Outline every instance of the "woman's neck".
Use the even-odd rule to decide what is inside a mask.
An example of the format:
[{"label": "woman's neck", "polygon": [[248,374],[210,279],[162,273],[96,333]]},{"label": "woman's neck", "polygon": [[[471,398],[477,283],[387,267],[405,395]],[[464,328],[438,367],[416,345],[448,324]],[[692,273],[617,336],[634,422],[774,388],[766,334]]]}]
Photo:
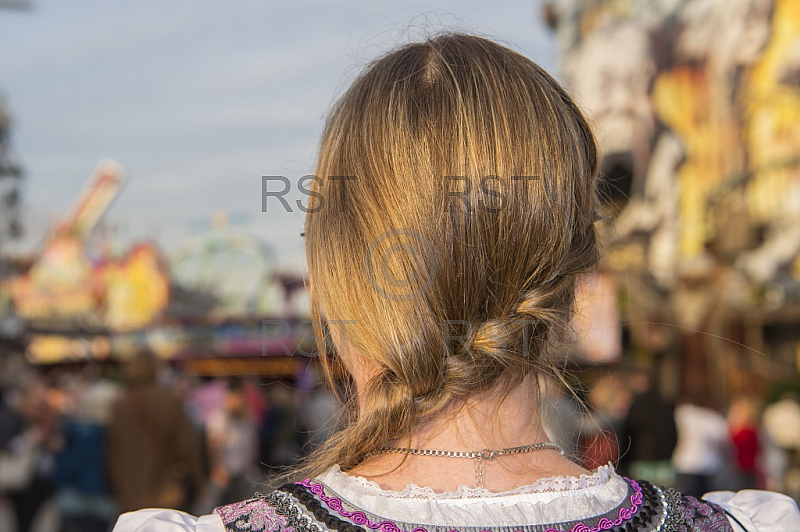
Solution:
[{"label": "woman's neck", "polygon": [[[534,387],[525,382],[505,396],[494,393],[470,399],[456,412],[445,413],[414,432],[406,440],[392,442],[391,446],[447,451],[479,451],[485,449],[495,450],[550,441],[540,422],[539,405]],[[459,486],[476,487],[476,464],[474,459],[415,455],[379,454],[367,459],[349,472],[373,480],[385,489],[401,490],[408,484],[428,486],[439,492],[457,491]],[[540,478],[556,475],[579,475],[588,472],[554,450],[537,450],[521,454],[496,457],[492,460],[482,460],[483,487],[491,491],[505,491],[534,482]]]}]

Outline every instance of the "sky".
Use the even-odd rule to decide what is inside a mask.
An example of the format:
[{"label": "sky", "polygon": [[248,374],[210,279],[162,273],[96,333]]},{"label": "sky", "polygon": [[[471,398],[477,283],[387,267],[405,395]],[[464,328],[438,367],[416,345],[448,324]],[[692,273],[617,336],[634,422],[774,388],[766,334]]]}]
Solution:
[{"label": "sky", "polygon": [[303,213],[298,209],[288,213],[277,201],[267,203],[267,212],[262,212],[262,175],[285,176],[293,186],[286,199],[304,199],[296,186],[299,177],[313,173],[315,154],[325,115],[356,74],[372,59],[401,44],[421,38],[440,29],[464,30],[493,38],[531,58],[555,75],[555,36],[542,24],[541,1],[439,1],[422,4],[388,0],[283,3],[246,0],[215,2],[204,0],[139,0],[132,2],[32,0],[30,11],[0,10],[0,94],[14,121],[12,140],[15,154],[24,168],[25,238],[15,245],[18,250],[35,249],[52,222],[67,211],[98,162],[109,156],[124,166],[127,182],[105,217],[120,248],[143,237],[155,240],[167,253],[185,239],[210,229],[213,212],[226,213],[230,227],[259,235],[276,249],[282,271],[305,272],[301,232]]}]

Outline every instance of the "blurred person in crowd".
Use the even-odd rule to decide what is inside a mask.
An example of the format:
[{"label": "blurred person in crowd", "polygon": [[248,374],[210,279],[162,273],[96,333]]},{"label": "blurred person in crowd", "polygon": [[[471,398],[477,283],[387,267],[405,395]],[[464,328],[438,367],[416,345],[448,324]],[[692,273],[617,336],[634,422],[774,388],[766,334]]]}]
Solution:
[{"label": "blurred person in crowd", "polygon": [[51,402],[47,381],[38,375],[31,374],[23,377],[17,384],[10,411],[6,412],[4,424],[5,440],[3,450],[3,459],[0,465],[0,486],[4,484],[15,513],[18,532],[29,532],[38,512],[53,493],[53,487],[49,478],[53,465],[53,455],[64,445],[58,425],[58,412]]},{"label": "blurred person in crowd", "polygon": [[254,422],[259,426],[263,423],[267,412],[267,402],[257,381],[251,378],[245,378],[242,382],[241,387],[243,398],[249,413]]},{"label": "blurred person in crowd", "polygon": [[772,480],[774,489],[787,493],[796,500],[800,500],[800,397],[794,392],[785,392],[778,401],[766,407],[763,414],[763,423],[765,431],[770,439],[782,452],[782,457],[777,460],[778,464],[775,468]]},{"label": "blurred person in crowd", "polygon": [[209,416],[206,432],[212,489],[217,493],[215,505],[225,504],[248,497],[254,492],[254,485],[259,481],[257,467],[258,445],[257,426],[254,417],[249,408],[242,384],[238,379],[230,379],[223,406]]},{"label": "blurred person in crowd", "polygon": [[63,532],[106,532],[116,516],[116,507],[108,489],[106,470],[106,432],[112,408],[119,395],[118,387],[109,381],[89,375],[90,381],[75,391],[76,410],[63,423],[64,446],[56,458],[51,478],[57,489],[56,499],[61,517]]},{"label": "blurred person in crowd", "polygon": [[759,434],[761,450],[761,470],[764,488],[771,491],[776,491],[788,493],[784,482],[789,463],[789,457],[787,452],[774,441],[762,417]]},{"label": "blurred person in crowd", "polygon": [[5,415],[4,443],[0,463],[0,486],[4,487],[15,511],[18,532],[28,532],[40,510],[53,493],[53,488],[49,477],[53,467],[53,458],[63,445],[63,438],[59,429],[58,419],[59,413],[46,380],[37,374],[31,373],[22,376],[14,388],[9,407]]},{"label": "blurred person in crowd", "polygon": [[673,485],[675,475],[671,460],[677,441],[677,431],[674,414],[674,403],[663,398],[657,387],[654,368],[634,369],[628,379],[628,384],[633,396],[632,401],[620,432],[621,447],[628,450],[622,453],[619,466],[621,471],[635,478],[643,478],[659,485]]},{"label": "blurred person in crowd", "polygon": [[676,482],[682,492],[699,497],[713,488],[713,483],[726,464],[728,433],[726,420],[720,412],[710,407],[709,402],[700,395],[679,399],[674,416],[677,432],[677,444],[671,458],[677,474]]},{"label": "blurred person in crowd", "polygon": [[754,489],[761,486],[760,458],[761,454],[761,445],[758,426],[759,410],[757,401],[753,397],[741,396],[733,399],[729,407],[727,419],[732,452],[731,477],[730,483],[726,488],[739,490],[744,489]]},{"label": "blurred person in crowd", "polygon": [[630,403],[630,393],[623,377],[620,372],[615,370],[605,375],[601,376],[591,389],[588,395],[588,402],[591,408],[590,417],[584,425],[579,446],[579,453],[583,466],[589,469],[594,469],[612,462],[617,463],[622,451],[619,438]]},{"label": "blurred person in crowd", "polygon": [[[24,431],[25,425],[24,419],[14,404],[14,394],[10,385],[5,385],[0,390],[0,452],[9,453],[9,444],[13,438]],[[3,472],[0,470],[0,488],[4,487]]]},{"label": "blurred person in crowd", "polygon": [[[208,422],[212,414],[224,406],[227,389],[225,379],[204,375],[191,380],[185,395],[185,402],[184,406],[192,424],[197,430],[201,443],[203,463],[205,476],[210,479],[211,473],[207,431]],[[216,494],[212,493],[213,489],[208,492],[200,506],[204,508],[213,503]]]},{"label": "blurred person in crowd", "polygon": [[317,382],[309,393],[299,413],[299,420],[301,424],[301,429],[307,439],[303,447],[303,453],[307,454],[337,431],[341,405],[331,390],[321,382]]},{"label": "blurred person in crowd", "polygon": [[197,426],[204,427],[207,425],[209,418],[212,414],[223,406],[227,392],[227,386],[224,379],[207,376],[203,376],[186,392],[187,410],[192,420]]},{"label": "blurred person in crowd", "polygon": [[300,439],[302,435],[297,424],[297,414],[295,392],[286,382],[276,382],[266,387],[268,405],[265,418],[260,430],[260,461],[270,473],[276,473],[296,463],[301,451]]},{"label": "blurred person in crowd", "polygon": [[157,361],[151,353],[140,352],[127,362],[125,369],[127,388],[113,407],[111,420],[108,427],[107,452],[107,465],[112,492],[122,512],[141,508],[170,506],[187,509],[205,488],[200,438],[185,413],[183,404],[169,391],[157,386]]}]

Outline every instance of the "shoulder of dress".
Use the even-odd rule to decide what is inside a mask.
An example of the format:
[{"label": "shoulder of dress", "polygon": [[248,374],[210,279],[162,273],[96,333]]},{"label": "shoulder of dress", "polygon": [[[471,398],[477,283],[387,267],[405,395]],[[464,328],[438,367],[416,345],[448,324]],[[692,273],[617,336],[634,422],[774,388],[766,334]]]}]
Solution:
[{"label": "shoulder of dress", "polygon": [[227,531],[279,532],[289,528],[287,517],[280,514],[274,497],[275,491],[266,495],[260,495],[250,499],[218,507],[212,512],[219,515]]},{"label": "shoulder of dress", "polygon": [[682,524],[687,530],[710,531],[734,531],[728,513],[719,505],[713,502],[681,493],[673,489],[661,488],[667,509],[667,521],[674,526],[677,531]]},{"label": "shoulder of dress", "polygon": [[714,503],[722,509],[746,530],[754,530],[760,532],[779,532],[796,529],[800,523],[800,511],[795,500],[784,494],[768,491],[747,489],[736,492],[730,491],[720,491],[707,493],[702,497],[705,501]]},{"label": "shoulder of dress", "polygon": [[[286,484],[265,495],[258,495],[251,499],[215,508],[214,513],[220,516],[226,531],[237,532],[241,531],[254,532],[281,532],[285,531],[302,532],[322,532],[326,530],[335,529],[341,532],[355,532],[349,524],[331,514],[323,505],[319,495],[309,488],[312,484],[307,480],[303,482]],[[325,502],[330,503],[323,495]]]},{"label": "shoulder of dress", "polygon": [[195,517],[184,512],[175,510],[150,508],[125,513],[119,516],[112,532],[149,532],[153,531],[164,532],[219,532],[223,529],[218,516],[212,514]]}]

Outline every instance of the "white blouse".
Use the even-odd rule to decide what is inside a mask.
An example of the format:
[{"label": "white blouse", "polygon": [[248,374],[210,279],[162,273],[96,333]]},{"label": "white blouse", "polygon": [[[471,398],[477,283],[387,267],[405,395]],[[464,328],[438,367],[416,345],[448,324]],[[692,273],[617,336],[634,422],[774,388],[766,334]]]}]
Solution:
[{"label": "white blouse", "polygon": [[[436,493],[430,488],[409,485],[402,491],[385,490],[370,480],[348,475],[335,466],[317,479],[339,497],[368,512],[398,521],[454,526],[474,526],[476,522],[488,527],[573,521],[603,514],[619,505],[627,493],[627,483],[609,464],[596,469],[590,475],[549,477],[510,491],[499,493],[463,486],[453,493]],[[744,526],[746,532],[777,532],[800,531],[800,512],[794,500],[783,494],[754,490],[744,490],[736,493],[727,491],[707,493],[703,498],[724,508]],[[180,511],[160,509],[146,509],[121,515],[112,532],[225,532],[221,518],[215,514],[194,517]],[[743,531],[736,523],[731,524],[736,532]]]}]

